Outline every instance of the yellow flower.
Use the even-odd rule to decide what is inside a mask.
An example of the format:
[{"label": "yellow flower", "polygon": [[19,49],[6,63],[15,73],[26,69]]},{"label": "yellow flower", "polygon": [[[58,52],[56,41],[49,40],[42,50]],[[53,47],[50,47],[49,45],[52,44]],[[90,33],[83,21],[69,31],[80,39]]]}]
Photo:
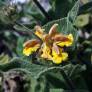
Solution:
[{"label": "yellow flower", "polygon": [[28,40],[28,41],[24,43],[23,48],[24,46],[23,53],[24,55],[28,56],[32,54],[32,53],[37,51],[37,50],[40,46],[39,41],[35,39],[31,40]]},{"label": "yellow flower", "polygon": [[37,39],[27,41],[24,45],[23,53],[28,56],[32,54],[32,53],[37,51],[37,49],[39,54],[40,52],[40,57],[46,59],[51,60],[54,62],[52,63],[58,64],[62,63],[62,62],[67,60],[68,56],[68,53],[64,52],[64,48],[62,47],[67,47],[72,45],[73,41],[73,37],[72,34],[66,35],[61,34],[57,32],[57,28],[58,24],[54,24],[50,29],[49,33],[48,34],[44,32],[44,28],[43,30],[40,26],[36,26],[35,29],[35,35],[39,37],[42,41],[41,44],[39,40],[35,40]]}]

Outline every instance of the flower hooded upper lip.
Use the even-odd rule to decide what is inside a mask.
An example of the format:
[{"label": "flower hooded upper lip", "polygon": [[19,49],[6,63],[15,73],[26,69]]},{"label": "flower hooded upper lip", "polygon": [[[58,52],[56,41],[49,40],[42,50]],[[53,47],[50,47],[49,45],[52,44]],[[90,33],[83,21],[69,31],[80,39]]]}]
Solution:
[{"label": "flower hooded upper lip", "polygon": [[46,59],[51,60],[55,63],[57,64],[61,63],[61,62],[66,60],[68,56],[69,55],[65,52],[64,51],[63,47],[67,46],[65,47],[71,46],[73,42],[73,38],[72,34],[66,35],[61,34],[57,32],[57,28],[58,24],[54,24],[50,29],[49,33],[48,34],[44,32],[44,28],[43,30],[40,26],[36,26],[35,29],[35,35],[39,37],[42,41],[42,43],[38,40],[37,39],[31,40],[28,41],[24,43],[24,46],[23,53],[28,56],[32,54],[32,53],[38,51],[36,50],[40,49],[41,53],[40,57],[41,55],[41,57]]}]

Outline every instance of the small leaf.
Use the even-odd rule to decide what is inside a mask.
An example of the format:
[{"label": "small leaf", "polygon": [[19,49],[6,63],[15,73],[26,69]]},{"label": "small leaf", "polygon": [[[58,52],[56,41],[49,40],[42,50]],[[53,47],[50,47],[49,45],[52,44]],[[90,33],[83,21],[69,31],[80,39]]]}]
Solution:
[{"label": "small leaf", "polygon": [[20,55],[22,58],[23,54],[23,47],[24,39],[26,38],[22,37],[19,37],[17,42],[17,46],[16,51],[19,57]]},{"label": "small leaf", "polygon": [[9,63],[10,59],[10,57],[9,56],[2,53],[0,56],[0,65],[2,65],[8,63]]}]

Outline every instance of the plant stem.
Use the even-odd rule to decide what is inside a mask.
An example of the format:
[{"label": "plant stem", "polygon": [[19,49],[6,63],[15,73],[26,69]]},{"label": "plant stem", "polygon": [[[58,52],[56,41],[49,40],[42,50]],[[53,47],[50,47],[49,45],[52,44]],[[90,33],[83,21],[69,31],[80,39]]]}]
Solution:
[{"label": "plant stem", "polygon": [[41,5],[38,0],[33,0],[34,2],[44,15],[49,22],[51,19],[51,18]]}]

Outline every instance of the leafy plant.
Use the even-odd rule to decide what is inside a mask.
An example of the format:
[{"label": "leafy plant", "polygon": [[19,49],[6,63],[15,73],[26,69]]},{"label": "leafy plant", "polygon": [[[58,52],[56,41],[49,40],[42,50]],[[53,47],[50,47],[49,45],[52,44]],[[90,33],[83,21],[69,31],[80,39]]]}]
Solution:
[{"label": "leafy plant", "polygon": [[[91,5],[92,1],[88,0],[71,0],[63,1],[65,0],[60,1],[56,0],[49,1],[51,8],[47,13],[37,0],[32,0],[34,1],[30,1],[25,4],[20,4],[20,3],[12,5],[8,2],[4,1],[5,2],[1,1],[0,8],[1,6],[0,15],[0,41],[1,39],[0,48],[0,53],[5,53],[0,55],[0,91],[7,92],[21,92],[19,91],[28,92],[66,92],[70,91],[75,92],[75,91],[82,92],[91,92],[92,90],[91,85],[90,87],[92,81],[91,77],[92,71],[91,72],[92,66],[91,64],[92,60],[92,31],[91,33],[92,27],[92,19],[91,10],[92,6]],[[35,24],[39,24],[43,25],[42,27],[37,25],[33,30],[33,28]],[[29,20],[26,22],[22,20],[24,17]],[[20,8],[21,6],[21,10],[17,10],[19,6]],[[65,5],[66,7],[67,5],[67,11],[66,9]],[[55,52],[54,54],[52,53]]]}]

